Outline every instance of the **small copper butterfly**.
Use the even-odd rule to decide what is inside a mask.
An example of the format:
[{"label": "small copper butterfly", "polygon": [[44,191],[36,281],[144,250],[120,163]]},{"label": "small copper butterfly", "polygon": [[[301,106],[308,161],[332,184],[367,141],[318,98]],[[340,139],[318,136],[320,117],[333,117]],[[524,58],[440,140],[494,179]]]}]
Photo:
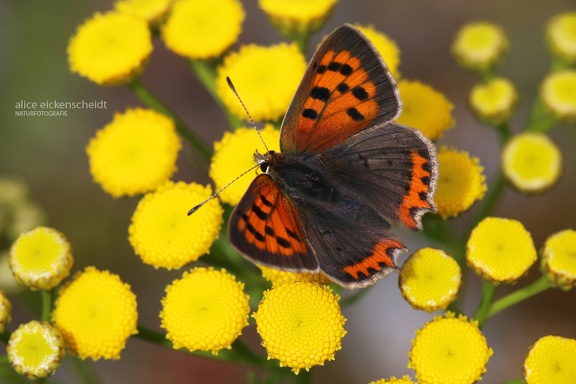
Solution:
[{"label": "small copper butterfly", "polygon": [[255,158],[263,172],[255,178],[231,215],[229,223],[229,239],[236,249],[255,263],[288,271],[322,273],[345,288],[366,287],[397,268],[398,253],[406,250],[403,244],[395,238],[390,222],[398,222],[413,230],[420,230],[423,213],[435,210],[433,199],[438,171],[434,145],[418,131],[398,124],[393,121],[401,112],[401,103],[397,86],[386,65],[370,41],[352,25],[342,25],[326,38],[313,56],[282,123],[280,143],[281,152],[256,153]]}]

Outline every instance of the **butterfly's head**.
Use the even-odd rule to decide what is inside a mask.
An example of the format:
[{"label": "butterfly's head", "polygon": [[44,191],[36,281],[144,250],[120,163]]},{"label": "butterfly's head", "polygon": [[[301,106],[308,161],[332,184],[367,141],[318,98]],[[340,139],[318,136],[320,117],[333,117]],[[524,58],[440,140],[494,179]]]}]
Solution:
[{"label": "butterfly's head", "polygon": [[267,152],[263,154],[261,154],[256,150],[254,154],[254,158],[259,167],[262,172],[267,173],[270,167],[275,151],[272,150]]}]

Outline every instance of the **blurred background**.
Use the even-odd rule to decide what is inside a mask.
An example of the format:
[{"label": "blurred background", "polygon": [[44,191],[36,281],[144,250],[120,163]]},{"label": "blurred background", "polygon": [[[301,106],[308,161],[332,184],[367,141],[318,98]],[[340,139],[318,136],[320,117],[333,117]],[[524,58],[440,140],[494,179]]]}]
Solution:
[{"label": "blurred background", "polygon": [[[127,230],[137,199],[114,199],[102,191],[90,178],[85,147],[95,131],[109,122],[115,112],[140,104],[126,87],[100,87],[68,71],[66,47],[77,26],[95,12],[109,10],[113,1],[27,1],[3,0],[0,4],[0,178],[15,178],[29,185],[31,197],[39,203],[47,216],[49,225],[64,233],[72,243],[75,260],[74,272],[91,264],[118,274],[131,285],[138,298],[140,323],[158,330],[160,303],[166,285],[183,272],[155,270],[141,262],[128,244]],[[499,73],[513,81],[520,93],[520,104],[511,126],[517,132],[525,122],[543,77],[549,69],[550,58],[544,37],[545,24],[554,14],[576,9],[575,0],[538,1],[508,0],[464,2],[457,0],[340,0],[332,17],[312,40],[308,58],[320,37],[345,22],[371,24],[397,42],[401,50],[401,72],[403,77],[422,81],[443,92],[454,105],[456,127],[446,133],[440,143],[462,149],[481,159],[489,185],[500,162],[497,134],[491,128],[476,122],[466,105],[467,94],[478,77],[458,67],[448,51],[457,28],[470,21],[488,21],[501,25],[509,38],[510,51]],[[413,333],[434,315],[413,310],[401,297],[397,285],[397,274],[380,281],[359,303],[343,309],[348,332],[334,361],[313,369],[317,383],[342,383],[359,384],[394,375],[415,374],[406,367]],[[576,338],[576,296],[574,292],[550,290],[496,316],[483,329],[494,352],[482,382],[497,383],[521,377],[524,358],[529,346],[542,336],[552,334]],[[232,383],[245,383],[248,369],[241,366],[200,358],[130,339],[120,361],[97,361],[93,365],[102,383]],[[549,135],[563,151],[565,165],[563,178],[551,191],[539,196],[524,196],[507,187],[494,215],[520,220],[531,234],[538,249],[550,234],[568,228],[576,229],[576,131],[574,126],[558,125]],[[219,139],[227,128],[225,117],[190,71],[185,60],[168,51],[160,40],[156,40],[152,56],[142,81],[210,143]],[[99,110],[70,110],[68,117],[15,117],[15,104],[19,101],[53,101],[106,100],[108,108]],[[247,15],[240,43],[268,44],[282,41],[254,0],[242,0]],[[187,147],[181,152],[177,174],[172,179],[208,183],[209,179],[191,167]],[[477,306],[480,287],[480,279],[470,275],[464,311],[471,316]],[[21,301],[13,300],[13,320],[8,329],[13,330],[21,322],[36,318],[36,314]],[[263,354],[253,325],[245,329],[243,338]],[[55,374],[59,382],[75,382],[68,362]],[[538,277],[539,273],[535,265],[529,275],[517,284],[523,286]],[[456,225],[465,225],[470,216],[470,211],[455,220]],[[501,287],[499,297],[512,288]],[[414,242],[407,245],[413,249],[421,245]]]}]

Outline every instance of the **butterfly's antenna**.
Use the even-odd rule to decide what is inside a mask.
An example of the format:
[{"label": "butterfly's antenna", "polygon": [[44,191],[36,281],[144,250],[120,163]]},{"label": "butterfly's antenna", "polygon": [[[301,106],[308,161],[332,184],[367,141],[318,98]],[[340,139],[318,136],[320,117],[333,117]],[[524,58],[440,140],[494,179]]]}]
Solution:
[{"label": "butterfly's antenna", "polygon": [[226,76],[226,78],[228,85],[231,89],[241,104],[245,112],[249,119],[251,124],[256,130],[266,150],[266,152],[270,152],[258,128],[252,118],[246,107],[235,88],[230,78]]},{"label": "butterfly's antenna", "polygon": [[187,214],[188,216],[192,214],[208,202],[218,196],[221,192],[247,173],[260,166],[260,162],[242,173],[217,191],[209,197],[189,210]]}]

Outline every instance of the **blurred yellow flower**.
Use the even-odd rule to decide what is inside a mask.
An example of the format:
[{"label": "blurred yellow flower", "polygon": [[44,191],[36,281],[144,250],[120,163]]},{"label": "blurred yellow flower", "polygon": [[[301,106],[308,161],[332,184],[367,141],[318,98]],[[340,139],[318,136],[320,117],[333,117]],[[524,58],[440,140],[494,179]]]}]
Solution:
[{"label": "blurred yellow flower", "polygon": [[103,14],[97,13],[78,28],[76,33],[71,39],[68,46],[68,59],[71,71],[79,74],[100,85],[115,85],[127,82],[141,73],[153,49],[150,31],[146,20],[128,15],[114,12]]},{"label": "blurred yellow flower", "polygon": [[72,281],[60,289],[52,316],[53,323],[61,332],[68,347],[83,359],[90,358],[94,360],[102,359],[119,359],[121,352],[130,336],[137,333],[137,318],[138,320],[136,297],[132,292],[130,286],[122,281],[118,276],[107,271],[100,271],[93,267],[87,267],[84,271],[77,273]]},{"label": "blurred yellow flower", "polygon": [[553,186],[562,174],[562,154],[554,142],[543,133],[523,132],[513,137],[505,146],[502,153],[502,166],[504,174],[514,187],[522,192],[531,193],[541,192]]},{"label": "blurred yellow flower", "polygon": [[413,308],[431,312],[441,309],[445,309],[453,301],[457,298],[458,293],[462,280],[462,273],[456,261],[442,250],[430,248],[423,248],[413,254],[406,260],[401,269],[399,280],[399,284],[402,296]]},{"label": "blurred yellow flower", "polygon": [[505,34],[501,27],[487,22],[476,22],[464,25],[457,33],[451,47],[451,51],[460,65],[465,68],[480,72],[484,72],[492,68],[499,63],[508,48],[508,42]]},{"label": "blurred yellow flower", "polygon": [[417,384],[408,376],[404,376],[401,378],[397,378],[392,376],[388,379],[382,379],[375,381],[370,382],[369,384]]},{"label": "blurred yellow flower", "polygon": [[11,304],[7,297],[6,296],[3,291],[0,290],[0,334],[4,333],[6,325],[11,321]]},{"label": "blurred yellow flower", "polygon": [[483,172],[483,168],[480,164],[478,158],[471,156],[466,151],[459,151],[442,146],[438,152],[439,176],[436,193],[434,197],[438,214],[444,219],[457,216],[468,209],[477,201],[482,199],[487,189]]},{"label": "blurred yellow flower", "polygon": [[345,334],[344,323],[346,319],[342,316],[338,302],[339,296],[334,294],[329,287],[305,282],[295,282],[278,285],[264,292],[264,296],[257,310],[253,315],[256,320],[257,330],[261,337],[269,359],[276,359],[280,361],[280,365],[290,367],[296,374],[302,369],[309,370],[312,366],[323,365],[326,360],[334,360],[335,352],[341,349],[341,340]]},{"label": "blurred yellow flower", "polygon": [[236,42],[242,30],[242,26],[245,16],[242,4],[236,0],[180,0],[175,2],[168,19],[162,29],[162,37],[168,48],[180,55],[193,59],[209,59],[218,57]]},{"label": "blurred yellow flower", "polygon": [[548,41],[553,53],[565,60],[573,62],[576,61],[576,12],[566,12],[558,15],[551,19],[547,27],[547,35]]},{"label": "blurred yellow flower", "polygon": [[[255,165],[254,154],[256,150],[261,154],[267,152],[254,128],[241,127],[232,132],[226,132],[221,140],[214,143],[214,154],[211,160],[209,175],[215,183],[215,188],[218,190]],[[221,201],[234,206],[238,203],[254,178],[257,171],[256,170],[241,177],[219,194],[219,197]],[[266,144],[270,150],[279,151],[280,132],[268,123],[260,132]]]},{"label": "blurred yellow flower", "polygon": [[544,273],[555,286],[567,290],[573,288],[576,284],[576,230],[568,229],[556,233],[547,238],[542,251],[541,268]]},{"label": "blurred yellow flower", "polygon": [[323,285],[327,285],[331,283],[331,280],[326,277],[322,272],[316,273],[306,273],[290,272],[264,266],[258,264],[258,267],[261,271],[264,278],[269,281],[274,285],[296,282],[306,282],[315,283]]},{"label": "blurred yellow flower", "polygon": [[45,322],[32,321],[20,325],[10,336],[7,347],[8,360],[16,372],[32,380],[51,376],[59,366],[65,351],[62,336],[58,329]]},{"label": "blurred yellow flower", "polygon": [[412,347],[409,356],[410,361],[408,367],[414,369],[419,383],[424,384],[433,384],[437,383],[448,384],[471,384],[479,381],[486,370],[486,366],[493,351],[488,346],[485,338],[479,329],[476,321],[468,320],[463,314],[457,317],[451,312],[447,312],[445,317],[437,316],[431,321],[425,324],[423,328],[417,331],[412,343]]},{"label": "blurred yellow flower", "polygon": [[354,24],[358,29],[367,36],[374,45],[386,63],[392,75],[396,79],[400,79],[400,74],[398,68],[400,64],[400,51],[396,42],[386,35],[380,32],[370,25],[362,25]]},{"label": "blurred yellow flower", "polygon": [[175,349],[186,348],[191,351],[210,351],[215,355],[220,350],[225,348],[230,349],[232,344],[241,333],[243,328],[248,325],[248,318],[250,310],[248,296],[243,292],[244,284],[235,280],[235,277],[224,270],[218,271],[211,268],[196,268],[184,273],[182,278],[175,281],[166,288],[166,295],[162,301],[163,310],[160,315],[162,322],[162,328],[166,329],[168,339],[172,341]]},{"label": "blurred yellow flower", "polygon": [[315,31],[320,28],[331,13],[338,0],[259,0],[260,8],[267,14],[271,21],[281,33],[287,36],[292,36],[296,34],[307,34]]},{"label": "blurred yellow flower", "polygon": [[306,68],[306,59],[295,43],[289,44],[281,43],[266,47],[253,44],[243,46],[239,51],[231,53],[225,57],[222,65],[218,68],[216,82],[216,92],[226,107],[240,119],[246,120],[247,116],[242,106],[227,84],[226,76],[232,80],[245,105],[255,121],[276,121],[284,115],[294,95]]},{"label": "blurred yellow flower", "polygon": [[576,366],[574,363],[576,360],[576,340],[573,339],[550,335],[540,338],[530,349],[524,363],[524,377],[527,384],[547,384],[576,383]]},{"label": "blurred yellow flower", "polygon": [[197,259],[208,251],[213,243],[218,237],[223,219],[223,210],[217,199],[212,199],[189,217],[186,213],[193,207],[210,196],[212,192],[211,187],[193,184],[167,182],[155,191],[144,196],[139,203],[133,215],[129,231],[129,239],[130,243],[142,261],[155,267],[160,267],[170,269],[179,268]]},{"label": "blurred yellow flower", "polygon": [[493,217],[487,217],[474,228],[467,243],[467,262],[474,269],[476,273],[496,284],[503,283],[513,283],[525,274],[536,260],[537,255],[531,235],[518,220]]},{"label": "blurred yellow flower", "polygon": [[540,97],[548,109],[558,118],[571,122],[576,120],[576,91],[576,70],[563,70],[565,71],[554,72],[550,74],[544,79],[540,92]]},{"label": "blurred yellow flower", "polygon": [[33,290],[49,290],[60,284],[61,281],[69,275],[73,262],[71,247],[68,241],[64,235],[54,229],[47,227],[37,227],[37,228],[21,234],[13,244],[10,250],[9,263],[13,274],[17,281]]},{"label": "blurred yellow flower", "polygon": [[512,82],[507,79],[498,77],[490,80],[488,82],[475,85],[470,92],[469,101],[471,108],[478,118],[491,124],[497,125],[506,121],[510,118],[516,107],[518,100],[518,96],[515,88]]},{"label": "blurred yellow flower", "polygon": [[95,181],[108,193],[115,197],[133,196],[153,190],[170,178],[176,170],[176,162],[181,143],[173,121],[157,111],[135,108],[122,113],[116,113],[112,122],[99,130],[91,140],[86,149],[90,164],[90,171]]},{"label": "blurred yellow flower", "polygon": [[138,17],[143,18],[153,25],[158,22],[163,18],[164,18],[171,7],[174,0],[119,0],[114,3],[114,8],[117,12],[127,14]]},{"label": "blurred yellow flower", "polygon": [[403,105],[403,110],[397,121],[402,124],[418,129],[431,140],[436,140],[442,137],[443,133],[454,126],[454,120],[452,113],[453,105],[447,100],[445,96],[431,87],[420,82],[401,79],[398,83],[399,92]]}]

